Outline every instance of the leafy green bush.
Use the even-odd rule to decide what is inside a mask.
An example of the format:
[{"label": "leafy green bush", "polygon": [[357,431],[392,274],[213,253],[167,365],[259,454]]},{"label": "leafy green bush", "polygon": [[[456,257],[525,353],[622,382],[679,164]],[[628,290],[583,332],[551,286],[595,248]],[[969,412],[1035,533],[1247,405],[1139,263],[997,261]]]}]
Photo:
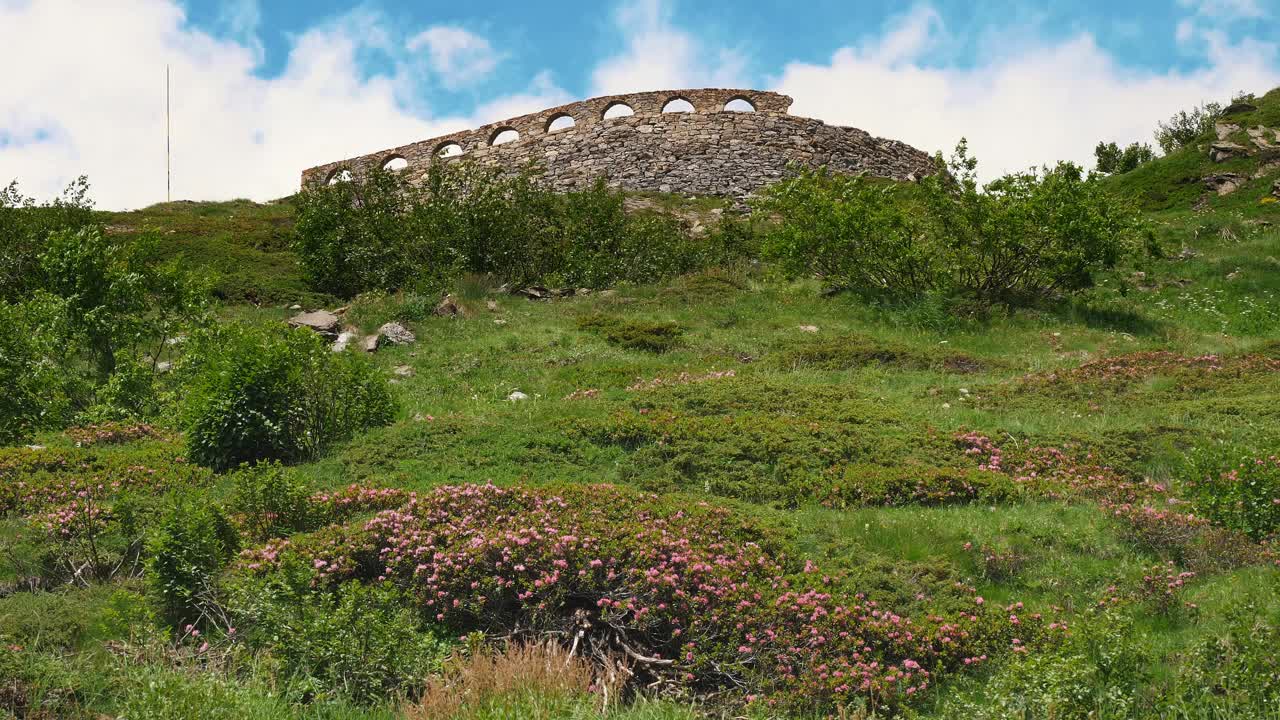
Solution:
[{"label": "leafy green bush", "polygon": [[1110,175],[1130,172],[1139,166],[1154,159],[1155,155],[1151,147],[1144,143],[1133,143],[1122,149],[1114,142],[1107,143],[1099,142],[1095,149],[1096,168],[1098,172]]},{"label": "leafy green bush", "polygon": [[1262,540],[1280,531],[1280,459],[1275,456],[1254,456],[1248,453],[1223,448],[1219,449],[1199,449],[1187,455],[1187,473],[1191,479],[1189,483],[1196,509],[1215,523],[1247,534],[1255,540]]},{"label": "leafy green bush", "polygon": [[203,620],[215,574],[227,563],[238,549],[239,542],[234,528],[218,507],[203,498],[184,497],[175,501],[171,508],[161,517],[147,544],[146,581],[162,615],[174,628],[186,623],[198,623]]},{"label": "leafy green bush", "polygon": [[0,301],[0,385],[6,389],[0,396],[0,443],[7,444],[30,438],[35,430],[58,425],[69,420],[74,397],[79,394],[73,378],[69,378],[64,369],[66,328],[64,302],[45,294],[40,294],[21,305]]},{"label": "leafy green bush", "polygon": [[436,163],[421,184],[396,173],[374,172],[351,181],[310,188],[300,194],[296,249],[314,288],[346,297],[365,291],[410,289],[429,295],[465,273],[490,274],[518,286],[532,283],[596,288],[620,281],[651,282],[704,266],[730,252],[727,243],[692,241],[676,221],[661,214],[627,214],[622,195],[600,183],[585,191],[557,195],[540,185],[533,170],[512,174],[467,163]]},{"label": "leafy green bush", "polygon": [[778,260],[792,275],[818,274],[834,286],[878,298],[911,297],[934,291],[971,298],[983,309],[996,304],[1012,305],[1080,291],[1092,286],[1096,272],[1112,267],[1132,250],[1139,226],[1135,214],[1125,205],[1108,195],[1097,180],[1069,162],[1054,168],[1010,174],[982,186],[976,179],[976,160],[969,156],[963,140],[947,164],[939,156],[937,172],[914,187],[885,186],[883,181],[863,177],[833,176],[821,171],[806,171],[769,189],[757,206],[779,219],[765,239],[766,256]]},{"label": "leafy green bush", "polygon": [[795,276],[815,274],[834,287],[851,290],[867,296],[908,295],[930,290],[937,285],[940,270],[934,250],[922,240],[920,224],[907,212],[899,197],[903,189],[880,180],[832,173],[822,170],[806,170],[769,188],[757,204],[758,211],[779,216],[780,222],[767,232],[762,252]]},{"label": "leafy green bush", "polygon": [[348,439],[361,430],[390,423],[397,409],[386,380],[367,360],[352,353],[333,353],[312,331],[272,325],[229,324],[208,331],[194,342],[182,415],[191,459],[220,471],[260,459],[292,463],[312,458],[333,442]]},{"label": "leafy green bush", "polygon": [[232,611],[239,630],[251,644],[268,649],[280,665],[278,672],[288,695],[297,700],[340,697],[367,704],[420,687],[431,673],[439,669],[451,646],[422,625],[408,606],[410,600],[393,587],[345,583],[335,594],[315,590],[310,569],[295,562],[285,564],[281,571],[261,580],[242,583],[232,591]]},{"label": "leafy green bush", "polygon": [[86,177],[80,177],[66,188],[61,197],[50,203],[37,204],[35,200],[21,195],[16,180],[0,190],[0,301],[15,302],[29,297],[31,293],[43,287],[46,279],[41,260],[50,234],[56,231],[75,231],[89,226],[93,223],[92,203],[88,198],[89,185]]},{"label": "leafy green bush", "polygon": [[966,144],[962,141],[949,163],[938,172],[920,183],[921,198],[934,248],[943,255],[946,289],[971,297],[982,305],[1012,304],[1080,291],[1093,286],[1095,273],[1113,267],[1134,248],[1140,224],[1133,210],[1107,193],[1095,177],[1084,175],[1079,167],[1066,161],[1049,170],[1012,173],[980,187],[976,177],[977,160],[968,156]]},{"label": "leafy green bush", "polygon": [[577,324],[579,328],[601,335],[607,342],[628,349],[660,353],[668,352],[678,346],[684,333],[683,328],[674,322],[635,321],[602,314],[597,314],[580,318]]},{"label": "leafy green bush", "polygon": [[248,539],[260,542],[273,538],[284,537],[295,532],[307,529],[310,515],[310,492],[305,482],[276,462],[260,462],[254,465],[243,465],[234,475],[235,491],[231,505],[232,510],[241,517],[241,525]]},{"label": "leafy green bush", "polygon": [[1189,111],[1183,110],[1176,113],[1166,122],[1159,122],[1154,138],[1166,155],[1192,144],[1203,135],[1212,132],[1216,121],[1223,109],[1220,103],[1209,102],[1193,108]]}]

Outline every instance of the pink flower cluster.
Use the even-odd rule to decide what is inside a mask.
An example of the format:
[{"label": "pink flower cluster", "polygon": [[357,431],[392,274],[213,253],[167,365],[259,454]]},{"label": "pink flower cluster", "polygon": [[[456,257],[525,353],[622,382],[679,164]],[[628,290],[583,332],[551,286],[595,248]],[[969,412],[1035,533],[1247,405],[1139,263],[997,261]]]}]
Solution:
[{"label": "pink flower cluster", "polygon": [[278,541],[242,554],[240,568],[253,572],[267,571],[290,552],[314,569],[321,584],[353,580],[394,582],[411,589],[420,606],[434,618],[460,632],[485,630],[508,635],[514,631],[563,633],[612,652],[625,648],[649,672],[701,689],[750,686],[759,690],[761,702],[801,705],[824,711],[862,695],[878,706],[893,706],[931,687],[937,674],[983,662],[990,654],[1029,642],[1045,632],[1039,618],[1022,620],[976,601],[974,610],[949,619],[936,615],[913,621],[883,607],[810,564],[790,562],[765,530],[706,504],[683,508],[670,500],[604,485],[561,488],[557,491],[466,485],[437,489],[363,523],[333,527],[293,542]]}]

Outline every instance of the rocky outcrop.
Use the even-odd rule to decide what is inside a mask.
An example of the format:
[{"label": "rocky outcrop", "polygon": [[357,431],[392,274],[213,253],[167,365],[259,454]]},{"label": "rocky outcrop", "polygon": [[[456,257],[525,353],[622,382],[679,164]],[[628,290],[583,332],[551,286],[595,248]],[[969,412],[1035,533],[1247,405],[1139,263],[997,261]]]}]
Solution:
[{"label": "rocky outcrop", "polygon": [[835,171],[909,180],[934,172],[931,156],[902,142],[874,137],[856,128],[829,126],[821,121],[787,114],[792,98],[771,92],[733,89],[699,89],[650,92],[594,98],[457,133],[311,168],[301,174],[304,187],[366,173],[376,168],[397,168],[419,179],[433,163],[460,158],[515,171],[532,163],[542,167],[541,181],[557,191],[584,189],[602,177],[612,186],[632,190],[735,197],[745,197],[784,177],[792,166],[828,166]]},{"label": "rocky outcrop", "polygon": [[1213,162],[1217,163],[1221,163],[1236,157],[1244,157],[1248,155],[1248,149],[1245,147],[1236,143],[1228,141],[1218,141],[1210,145],[1210,157]]},{"label": "rocky outcrop", "polygon": [[1247,181],[1247,177],[1234,173],[1220,173],[1203,178],[1203,182],[1208,190],[1215,192],[1220,196],[1226,195],[1235,191]]}]

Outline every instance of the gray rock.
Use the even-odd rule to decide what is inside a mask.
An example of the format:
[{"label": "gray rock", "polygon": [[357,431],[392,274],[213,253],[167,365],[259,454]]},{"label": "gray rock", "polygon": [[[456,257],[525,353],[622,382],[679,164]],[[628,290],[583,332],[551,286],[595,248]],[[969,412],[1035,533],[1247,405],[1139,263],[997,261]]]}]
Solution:
[{"label": "gray rock", "polygon": [[416,337],[414,333],[398,322],[390,322],[380,327],[377,334],[381,336],[386,342],[395,345],[408,345],[416,342]]},{"label": "gray rock", "polygon": [[1275,197],[1280,198],[1280,180],[1277,180],[1273,185],[1271,195]]},{"label": "gray rock", "polygon": [[413,377],[415,373],[414,369],[410,366],[406,365],[399,365],[392,370],[394,374],[399,377]]},{"label": "gray rock", "polygon": [[1259,149],[1268,150],[1277,147],[1267,138],[1276,134],[1271,130],[1263,126],[1256,126],[1258,127],[1248,129],[1247,133],[1250,139]]},{"label": "gray rock", "polygon": [[1257,110],[1257,106],[1249,102],[1242,101],[1233,103],[1221,111],[1223,116],[1248,112],[1251,112]]},{"label": "gray rock", "polygon": [[376,352],[382,340],[382,335],[374,333],[376,334],[366,336],[361,342],[362,351],[369,353]]},{"label": "gray rock", "polygon": [[443,317],[452,317],[464,314],[462,309],[452,294],[446,294],[433,311],[436,316]]},{"label": "gray rock", "polygon": [[345,330],[338,335],[338,337],[331,347],[333,352],[344,352],[349,346],[349,345],[359,337],[358,333],[350,330]]},{"label": "gray rock", "polygon": [[337,338],[340,321],[338,315],[322,310],[299,314],[288,320],[289,325],[296,327],[307,327],[322,335],[333,337]]},{"label": "gray rock", "polygon": [[519,402],[526,401],[530,398],[528,395],[518,390],[516,390],[508,396],[507,400],[513,402]]},{"label": "gray rock", "polygon": [[1227,140],[1229,136],[1241,130],[1241,126],[1231,123],[1217,122],[1215,125],[1216,140],[1223,141]]},{"label": "gray rock", "polygon": [[1235,173],[1222,173],[1205,177],[1203,180],[1205,186],[1208,190],[1216,192],[1220,197],[1231,193],[1238,189],[1247,181],[1245,177]]},{"label": "gray rock", "polygon": [[296,311],[302,310],[302,306],[298,304],[294,304],[288,307],[289,310]]},{"label": "gray rock", "polygon": [[167,373],[172,370],[173,364],[171,361],[162,361],[156,364],[156,371],[160,373]]},{"label": "gray rock", "polygon": [[1210,157],[1213,162],[1220,163],[1233,158],[1247,156],[1248,152],[1247,148],[1236,143],[1225,141],[1211,143],[1210,150]]}]

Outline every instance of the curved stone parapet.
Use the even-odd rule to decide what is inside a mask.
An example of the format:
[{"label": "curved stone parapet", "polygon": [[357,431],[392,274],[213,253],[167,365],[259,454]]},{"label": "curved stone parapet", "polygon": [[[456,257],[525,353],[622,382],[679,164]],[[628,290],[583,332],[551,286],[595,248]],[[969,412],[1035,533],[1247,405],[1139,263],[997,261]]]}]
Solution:
[{"label": "curved stone parapet", "polygon": [[558,191],[581,189],[603,176],[611,186],[632,190],[743,197],[784,177],[791,166],[828,166],[836,171],[912,180],[934,171],[929,155],[901,142],[877,138],[855,128],[825,125],[822,121],[787,114],[793,98],[776,93],[741,89],[691,89],[640,93],[593,98],[427,140],[310,168],[301,173],[303,187],[361,175],[380,167],[421,176],[434,164],[462,158],[515,170],[535,163],[543,170],[542,180]]}]

